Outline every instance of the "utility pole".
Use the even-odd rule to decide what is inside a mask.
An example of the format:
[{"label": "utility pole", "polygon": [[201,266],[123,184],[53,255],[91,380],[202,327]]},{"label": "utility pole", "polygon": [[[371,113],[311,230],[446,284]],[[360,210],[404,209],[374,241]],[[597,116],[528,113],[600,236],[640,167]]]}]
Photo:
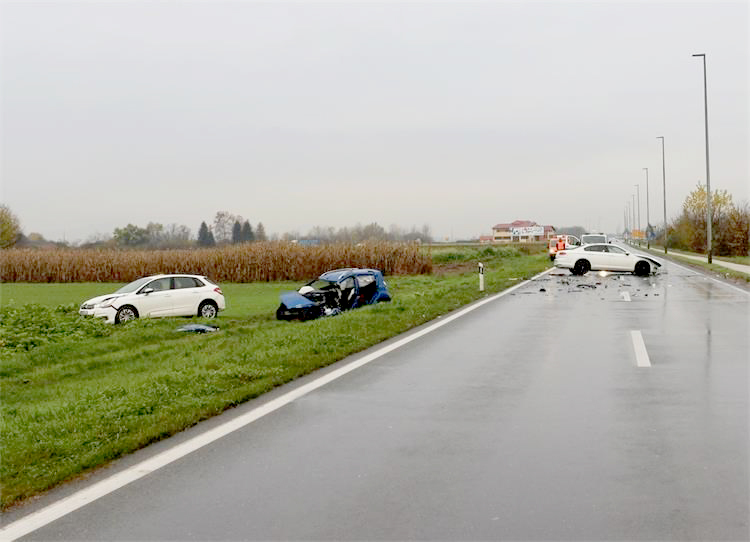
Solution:
[{"label": "utility pole", "polygon": [[712,206],[710,184],[709,149],[708,115],[707,100],[707,87],[706,64],[706,54],[694,54],[693,57],[703,57],[704,87],[704,104],[705,126],[706,165],[707,200],[707,260],[710,265],[712,262]]},{"label": "utility pole", "polygon": [[633,239],[633,235],[632,232],[637,228],[636,223],[636,214],[635,208],[636,210],[635,201],[635,194],[632,194],[632,202],[631,211],[632,213],[631,240]]},{"label": "utility pole", "polygon": [[661,139],[662,147],[662,153],[663,175],[663,200],[664,222],[664,251],[667,255],[667,224],[666,201],[666,193],[665,170],[665,153],[664,148],[665,144],[665,140],[664,136],[658,136],[657,139]]},{"label": "utility pole", "polygon": [[640,191],[639,184],[638,184],[633,185],[637,188],[637,211],[638,209],[637,218],[637,227],[639,231],[639,241],[638,243],[640,247],[640,233],[642,232],[641,228],[640,205]]},{"label": "utility pole", "polygon": [[649,228],[650,224],[649,215],[649,187],[648,168],[643,168],[646,173],[646,188],[647,220],[646,232],[647,244],[647,248],[650,248]]}]

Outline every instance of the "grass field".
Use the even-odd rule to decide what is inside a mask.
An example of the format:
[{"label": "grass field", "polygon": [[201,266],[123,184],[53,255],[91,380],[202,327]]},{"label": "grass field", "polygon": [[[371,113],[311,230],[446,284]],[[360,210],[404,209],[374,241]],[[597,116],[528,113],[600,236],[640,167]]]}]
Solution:
[{"label": "grass field", "polygon": [[[123,455],[164,438],[292,380],[430,320],[490,293],[500,291],[540,272],[549,265],[545,251],[505,250],[461,249],[437,257],[471,269],[425,275],[386,277],[393,301],[306,323],[275,321],[279,293],[297,287],[300,283],[222,284],[229,306],[214,322],[222,328],[216,333],[201,335],[182,334],[175,331],[186,319],[138,320],[118,327],[77,316],[77,305],[86,298],[112,290],[112,284],[3,284],[0,330],[4,346],[0,351],[3,400],[0,406],[0,481],[4,508]],[[479,293],[475,267],[480,258],[486,265],[484,294]]]},{"label": "grass field", "polygon": [[[73,304],[77,306],[85,300],[96,296],[113,292],[123,285],[118,283],[73,283],[67,284],[25,283],[5,283],[0,286],[0,307],[5,307],[9,305],[18,306],[31,303],[51,307]],[[279,293],[285,290],[291,290],[299,288],[300,282],[257,282],[255,283],[225,283],[220,285],[227,301],[227,309],[220,314],[220,318],[236,318],[274,310],[278,304]]]}]

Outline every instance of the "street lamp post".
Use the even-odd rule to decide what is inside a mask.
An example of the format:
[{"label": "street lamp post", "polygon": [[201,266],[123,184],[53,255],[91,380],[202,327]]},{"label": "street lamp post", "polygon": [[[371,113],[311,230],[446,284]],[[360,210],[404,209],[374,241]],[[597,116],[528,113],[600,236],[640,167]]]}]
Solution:
[{"label": "street lamp post", "polygon": [[629,205],[627,202],[624,208],[624,228],[623,237],[627,240],[629,232],[629,221],[628,217],[629,211]]},{"label": "street lamp post", "polygon": [[632,214],[631,231],[631,241],[634,240],[633,233],[636,228],[637,228],[636,224],[635,215],[636,211],[635,210],[635,194],[631,194],[632,201],[631,210]]},{"label": "street lamp post", "polygon": [[663,175],[663,199],[664,221],[664,251],[667,255],[667,225],[666,202],[666,195],[665,172],[665,152],[664,150],[665,140],[664,136],[658,136],[657,139],[661,139],[662,147],[662,153]]},{"label": "street lamp post", "polygon": [[646,232],[647,244],[647,248],[650,248],[649,228],[650,224],[649,213],[649,187],[648,168],[643,168],[646,173],[646,200],[647,221]]},{"label": "street lamp post", "polygon": [[625,211],[621,214],[623,214],[622,227],[622,235],[626,240],[628,237],[628,207],[626,204],[625,209]]},{"label": "street lamp post", "polygon": [[637,184],[633,185],[637,188],[637,211],[638,209],[637,216],[637,228],[639,232],[639,247],[640,245],[640,235],[641,229],[640,204],[640,193],[639,184]]},{"label": "street lamp post", "polygon": [[707,96],[706,56],[705,54],[693,54],[692,57],[702,57],[703,61],[704,83],[704,105],[705,127],[706,166],[707,200],[707,260],[710,265],[712,262],[712,215],[711,202],[710,179],[709,154],[708,119]]}]

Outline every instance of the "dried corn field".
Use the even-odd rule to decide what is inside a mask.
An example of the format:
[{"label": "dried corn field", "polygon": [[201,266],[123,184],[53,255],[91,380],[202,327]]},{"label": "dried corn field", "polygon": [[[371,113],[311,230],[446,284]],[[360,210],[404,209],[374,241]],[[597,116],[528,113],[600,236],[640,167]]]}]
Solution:
[{"label": "dried corn field", "polygon": [[433,269],[430,255],[416,244],[379,242],[356,245],[345,244],[310,246],[281,242],[265,242],[206,249],[150,251],[65,249],[46,250],[30,249],[7,249],[0,252],[0,279],[4,282],[128,282],[144,276],[162,273],[185,273],[205,275],[217,281],[232,282],[244,282],[290,280],[302,280],[314,277],[327,270],[346,267],[366,267],[380,269],[387,275],[428,273]]}]

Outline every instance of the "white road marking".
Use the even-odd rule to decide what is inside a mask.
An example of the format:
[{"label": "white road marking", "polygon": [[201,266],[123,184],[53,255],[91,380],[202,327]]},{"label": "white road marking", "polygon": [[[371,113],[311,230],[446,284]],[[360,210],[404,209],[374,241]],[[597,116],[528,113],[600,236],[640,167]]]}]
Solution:
[{"label": "white road marking", "polygon": [[624,291],[619,294],[623,297],[624,301],[630,302],[631,300],[629,293],[630,292]]},{"label": "white road marking", "polygon": [[636,357],[637,367],[651,367],[651,364],[645,344],[640,330],[631,330],[631,337]]},{"label": "white road marking", "polygon": [[530,279],[492,296],[479,301],[406,337],[347,364],[225,423],[188,440],[127,469],[16,521],[0,529],[0,541],[10,542],[36,530],[98,499],[171,463],[241,428],[327,384],[471,312],[484,305],[511,293],[555,269],[551,268]]}]

